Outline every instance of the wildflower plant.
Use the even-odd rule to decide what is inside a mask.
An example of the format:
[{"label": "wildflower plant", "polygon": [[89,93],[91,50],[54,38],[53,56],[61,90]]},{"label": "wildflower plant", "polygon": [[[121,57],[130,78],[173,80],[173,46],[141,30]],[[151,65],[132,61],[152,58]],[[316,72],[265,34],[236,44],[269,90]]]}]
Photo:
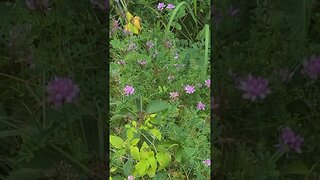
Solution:
[{"label": "wildflower plant", "polygon": [[[319,117],[318,111],[319,107],[319,54],[320,50],[319,41],[319,32],[312,28],[318,25],[320,19],[313,17],[320,12],[314,8],[319,6],[314,3],[300,5],[291,1],[283,1],[279,2],[271,1],[256,2],[223,0],[213,2],[212,18],[214,27],[214,42],[213,53],[214,64],[211,90],[212,89],[214,96],[210,107],[214,110],[213,141],[214,151],[211,165],[214,169],[213,179],[315,179],[319,177],[320,166],[318,164],[320,157],[316,152],[319,147],[317,140],[319,130],[315,122]],[[306,15],[298,23],[297,18],[302,17],[299,11]]]},{"label": "wildflower plant", "polygon": [[[111,173],[111,178],[138,178],[179,179],[194,178],[205,179],[210,177],[210,167],[204,168],[202,161],[210,156],[209,138],[210,134],[209,117],[209,96],[210,92],[208,79],[210,79],[208,58],[209,54],[208,47],[204,44],[210,38],[198,36],[198,40],[194,37],[186,43],[175,27],[164,32],[172,16],[171,25],[177,27],[178,22],[191,11],[192,3],[180,2],[169,2],[165,1],[147,4],[154,9],[149,14],[145,15],[148,10],[142,11],[138,5],[133,7],[130,3],[126,5],[132,14],[139,14],[142,24],[140,33],[131,35],[125,34],[120,30],[113,34],[110,41],[110,54],[111,58],[110,67],[110,94],[111,104],[110,135],[112,148],[110,165],[113,171]],[[125,24],[124,16],[115,9],[115,13],[111,13],[114,18]],[[122,146],[117,148],[117,142],[123,142]],[[197,30],[196,34],[199,34],[203,26]],[[187,25],[180,22],[182,27]],[[131,85],[134,89],[133,94],[131,89]],[[158,22],[153,20],[159,18]],[[130,139],[132,132],[134,136]],[[202,72],[200,77],[198,72]],[[120,25],[122,29],[126,28]]]}]

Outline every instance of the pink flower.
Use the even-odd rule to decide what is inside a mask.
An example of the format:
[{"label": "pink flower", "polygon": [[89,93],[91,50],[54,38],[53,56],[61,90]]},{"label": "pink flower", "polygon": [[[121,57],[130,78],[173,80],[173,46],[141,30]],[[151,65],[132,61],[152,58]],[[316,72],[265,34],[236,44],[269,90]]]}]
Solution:
[{"label": "pink flower", "polygon": [[210,87],[211,83],[211,81],[212,80],[208,79],[206,80],[205,81],[205,86]]},{"label": "pink flower", "polygon": [[137,62],[141,65],[143,65],[147,64],[147,61],[146,60],[141,60]]},{"label": "pink flower", "polygon": [[197,107],[197,109],[201,110],[205,110],[205,106],[202,102],[198,102]]},{"label": "pink flower", "polygon": [[117,62],[119,65],[125,65],[125,61],[123,60],[121,60]]},{"label": "pink flower", "polygon": [[166,8],[172,10],[170,9],[174,9],[176,7],[172,4],[168,4]]},{"label": "pink flower", "polygon": [[184,88],[186,92],[186,93],[191,94],[195,92],[195,90],[194,86],[186,85],[188,86],[184,86],[186,87]]},{"label": "pink flower", "polygon": [[177,92],[171,92],[170,94],[170,98],[174,100],[177,100],[179,96],[179,93]]},{"label": "pink flower", "polygon": [[211,160],[209,159],[202,161],[206,166],[210,166],[211,164]]},{"label": "pink flower", "polygon": [[128,175],[128,180],[134,180],[134,176],[130,175],[129,177]]},{"label": "pink flower", "polygon": [[165,4],[163,3],[159,3],[157,7],[159,11],[160,10],[163,10],[165,6]]},{"label": "pink flower", "polygon": [[132,86],[128,86],[128,85],[124,88],[124,92],[126,96],[133,94],[135,90]]}]

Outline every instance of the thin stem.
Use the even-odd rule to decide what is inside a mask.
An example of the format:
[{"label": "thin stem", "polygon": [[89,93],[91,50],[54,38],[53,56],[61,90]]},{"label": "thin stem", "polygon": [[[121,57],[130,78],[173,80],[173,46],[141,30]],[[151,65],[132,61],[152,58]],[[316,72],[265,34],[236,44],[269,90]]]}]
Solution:
[{"label": "thin stem", "polygon": [[156,152],[158,152],[154,144],[142,133],[138,130],[139,133],[146,138],[149,143],[153,146]]}]

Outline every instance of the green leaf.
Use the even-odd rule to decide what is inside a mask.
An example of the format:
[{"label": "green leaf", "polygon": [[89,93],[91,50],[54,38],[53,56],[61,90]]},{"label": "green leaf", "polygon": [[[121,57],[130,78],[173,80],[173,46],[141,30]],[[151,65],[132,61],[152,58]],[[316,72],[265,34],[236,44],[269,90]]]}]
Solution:
[{"label": "green leaf", "polygon": [[138,161],[140,160],[140,156],[138,147],[131,146],[130,149],[130,153],[133,158]]},{"label": "green leaf", "polygon": [[160,166],[158,170],[162,170],[163,169],[170,163],[171,159],[171,155],[167,152],[159,152],[159,154],[158,152],[156,156],[158,163],[159,161]]},{"label": "green leaf", "polygon": [[21,135],[21,132],[18,130],[3,130],[5,131],[0,131],[0,138],[7,137],[16,136]]},{"label": "green leaf", "polygon": [[175,158],[177,162],[181,162],[183,154],[182,148],[179,148],[179,149],[175,155]]},{"label": "green leaf", "polygon": [[133,146],[137,145],[137,143],[141,140],[139,139],[133,139],[131,142],[132,147]]},{"label": "green leaf", "polygon": [[151,129],[150,131],[160,142],[161,140],[161,132],[157,129]]},{"label": "green leaf", "polygon": [[281,170],[281,174],[285,175],[287,174],[291,174],[306,175],[310,173],[310,171],[302,161],[298,160],[299,161],[295,161],[289,164]]},{"label": "green leaf", "polygon": [[160,100],[154,100],[156,101],[152,101],[148,106],[147,109],[147,113],[153,113],[161,111],[166,109],[170,107],[170,104],[168,102]]},{"label": "green leaf", "polygon": [[135,167],[138,173],[142,176],[146,175],[146,172],[149,167],[150,166],[148,162],[144,160],[145,161],[142,161],[138,162],[136,166]]},{"label": "green leaf", "polygon": [[111,173],[116,171],[118,168],[116,167],[111,167],[110,171]]},{"label": "green leaf", "polygon": [[133,130],[132,132],[129,128],[127,131],[127,140],[130,141],[133,137]]},{"label": "green leaf", "polygon": [[123,168],[125,176],[130,176],[131,174],[131,172],[133,168],[133,159],[130,158],[124,165]]},{"label": "green leaf", "polygon": [[149,157],[147,160],[151,166],[152,168],[156,170],[157,166],[157,159],[156,161],[155,157],[151,156],[153,157]]},{"label": "green leaf", "polygon": [[124,144],[124,142],[120,137],[116,136],[110,135],[110,141],[111,145],[118,149],[119,149],[123,148]]},{"label": "green leaf", "polygon": [[43,169],[38,169],[22,168],[24,169],[15,170],[17,171],[12,171],[9,176],[9,177],[5,178],[8,180],[12,180],[25,179],[38,179],[43,178]]}]

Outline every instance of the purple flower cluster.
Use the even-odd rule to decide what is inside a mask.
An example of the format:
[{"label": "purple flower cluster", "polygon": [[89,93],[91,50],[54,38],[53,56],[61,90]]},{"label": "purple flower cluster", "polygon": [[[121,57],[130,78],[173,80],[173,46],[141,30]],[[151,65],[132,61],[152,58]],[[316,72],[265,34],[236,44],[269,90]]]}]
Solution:
[{"label": "purple flower cluster", "polygon": [[161,11],[165,8],[170,10],[175,8],[176,7],[172,4],[168,4],[167,7],[166,6],[164,3],[159,3],[157,7],[158,10]]},{"label": "purple flower cluster", "polygon": [[124,89],[124,92],[126,96],[131,95],[134,93],[135,89],[131,86],[127,85]]},{"label": "purple flower cluster", "polygon": [[239,10],[240,9],[234,8],[235,7],[231,5],[230,7],[229,5],[228,14],[231,16],[236,16],[238,14]]},{"label": "purple flower cluster", "polygon": [[197,107],[198,110],[205,110],[205,106],[202,102],[198,102]]},{"label": "purple flower cluster", "polygon": [[271,93],[271,91],[268,86],[269,86],[269,84],[268,80],[261,77],[257,77],[250,75],[248,75],[247,79],[240,81],[240,87],[239,87],[244,93],[242,97],[245,99],[251,99],[249,100],[254,101],[258,98],[264,99],[266,96],[266,95]]},{"label": "purple flower cluster", "polygon": [[211,160],[209,159],[205,159],[207,160],[202,161],[206,166],[210,166],[211,164]]},{"label": "purple flower cluster", "polygon": [[304,69],[303,71],[313,80],[317,80],[320,75],[320,57],[313,56],[308,60],[304,60],[303,65]]},{"label": "purple flower cluster", "polygon": [[95,7],[102,10],[108,10],[108,4],[109,4],[108,0],[104,1],[104,3],[101,3],[97,0],[90,0],[90,3]]},{"label": "purple flower cluster", "polygon": [[61,78],[55,77],[54,80],[50,81],[47,86],[47,91],[49,95],[47,99],[49,103],[53,103],[57,109],[58,108],[61,107],[64,102],[68,102],[69,103],[74,102],[74,101],[78,94],[80,90],[78,86],[79,85],[74,84],[74,82],[69,78]]},{"label": "purple flower cluster", "polygon": [[151,41],[147,41],[149,42],[146,42],[146,44],[149,50],[150,49],[154,46],[154,43]]},{"label": "purple flower cluster", "polygon": [[48,0],[25,0],[25,2],[27,6],[30,10],[47,10],[49,5]]},{"label": "purple flower cluster", "polygon": [[138,64],[142,65],[146,65],[147,63],[147,61],[145,60],[141,60],[137,61],[138,63]]},{"label": "purple flower cluster", "polygon": [[170,94],[170,98],[174,101],[178,99],[179,95],[179,92],[171,92]]},{"label": "purple flower cluster", "polygon": [[195,90],[194,86],[186,85],[188,86],[184,86],[186,87],[184,88],[187,94],[188,92],[188,94],[192,94],[196,91]]},{"label": "purple flower cluster", "polygon": [[109,34],[110,34],[110,37],[116,30],[120,29],[119,22],[119,20],[114,20],[113,19],[112,24],[111,30]]},{"label": "purple flower cluster", "polygon": [[275,146],[283,150],[284,150],[286,146],[287,148],[288,146],[289,150],[293,150],[298,153],[301,153],[301,147],[304,140],[300,135],[297,135],[288,127],[282,129],[281,135],[279,139],[280,143]]},{"label": "purple flower cluster", "polygon": [[209,88],[211,84],[211,80],[210,79],[206,79],[208,80],[205,80],[205,86]]},{"label": "purple flower cluster", "polygon": [[136,43],[130,43],[128,47],[128,51],[138,50],[137,49],[138,47]]}]

